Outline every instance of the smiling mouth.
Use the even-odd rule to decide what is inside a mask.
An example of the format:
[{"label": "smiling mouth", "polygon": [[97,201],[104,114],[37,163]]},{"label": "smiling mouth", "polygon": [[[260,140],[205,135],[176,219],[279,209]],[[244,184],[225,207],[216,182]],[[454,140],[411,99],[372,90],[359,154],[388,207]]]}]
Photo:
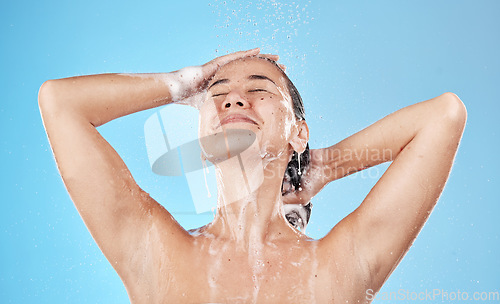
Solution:
[{"label": "smiling mouth", "polygon": [[252,124],[257,125],[257,123],[251,119],[245,116],[241,115],[231,115],[229,116],[228,116],[221,121],[219,125],[220,126],[231,123],[248,123]]}]

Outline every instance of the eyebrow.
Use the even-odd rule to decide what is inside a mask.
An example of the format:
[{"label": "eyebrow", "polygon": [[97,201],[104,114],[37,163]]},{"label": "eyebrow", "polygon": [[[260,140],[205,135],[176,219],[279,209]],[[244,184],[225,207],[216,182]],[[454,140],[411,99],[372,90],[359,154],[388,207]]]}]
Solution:
[{"label": "eyebrow", "polygon": [[262,75],[251,75],[247,78],[251,80],[257,79],[260,80],[267,80],[271,82],[275,85],[277,84],[272,80],[266,76]]},{"label": "eyebrow", "polygon": [[[277,86],[275,82],[273,80],[266,76],[262,75],[251,75],[247,78],[250,80],[265,80],[269,81],[275,85]],[[211,84],[208,88],[209,89],[214,86],[220,84],[228,83],[231,80],[227,79],[220,79]]]},{"label": "eyebrow", "polygon": [[229,79],[221,79],[216,81],[207,88],[209,89],[214,86],[218,84],[221,84],[229,82]]}]

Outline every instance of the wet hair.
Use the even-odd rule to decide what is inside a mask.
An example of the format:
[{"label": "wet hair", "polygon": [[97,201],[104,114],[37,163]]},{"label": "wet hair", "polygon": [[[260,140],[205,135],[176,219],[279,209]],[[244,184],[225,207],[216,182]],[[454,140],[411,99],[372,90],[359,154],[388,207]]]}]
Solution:
[{"label": "wet hair", "polygon": [[[309,144],[307,144],[304,152],[299,155],[295,150],[285,172],[284,180],[287,180],[293,187],[297,191],[301,185],[301,178],[302,174],[308,167],[310,163],[310,157]],[[302,99],[297,89],[288,77],[286,77],[287,86],[292,102],[295,115],[298,120],[305,120],[305,111]],[[300,162],[298,161],[300,156]]]},{"label": "wet hair", "polygon": [[285,217],[288,222],[296,229],[304,231],[309,221],[312,207],[312,203],[310,202],[305,206],[298,204],[288,204],[284,205]]},{"label": "wet hair", "polygon": [[[307,144],[304,152],[299,155],[295,150],[293,153],[291,159],[288,164],[284,176],[282,186],[282,196],[290,192],[300,191],[302,174],[307,170],[310,164],[310,157],[309,144]],[[304,205],[296,205],[290,206],[290,204],[285,207],[285,217],[290,224],[290,225],[299,230],[305,230],[310,218],[313,203],[309,202]],[[281,72],[285,80],[289,94],[291,98],[295,116],[298,121],[305,120],[305,108],[300,94],[293,83],[286,74],[276,62],[265,58],[275,65]],[[292,188],[291,190],[283,191],[283,186],[284,182],[288,182]]]},{"label": "wet hair", "polygon": [[[291,159],[288,164],[285,173],[284,177],[283,182],[288,181],[293,188],[292,192],[293,191],[298,191],[301,186],[301,177],[303,172],[309,167],[310,161],[310,155],[309,146],[307,143],[305,151],[300,154],[300,163],[299,160],[299,155],[295,150],[293,153]],[[305,110],[303,102],[300,94],[297,89],[293,83],[286,74],[276,62],[267,58],[263,58],[272,63],[280,70],[285,80],[289,94],[291,98],[294,112],[295,116],[298,121],[305,120]]]}]

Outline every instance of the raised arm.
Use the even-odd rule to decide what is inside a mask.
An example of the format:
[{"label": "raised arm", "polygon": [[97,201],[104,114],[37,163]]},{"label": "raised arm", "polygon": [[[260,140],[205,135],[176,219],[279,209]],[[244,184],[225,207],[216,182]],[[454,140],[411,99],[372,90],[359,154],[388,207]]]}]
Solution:
[{"label": "raised arm", "polygon": [[[409,106],[389,115],[331,148],[333,157],[323,159],[334,171],[333,177],[339,177],[354,171],[386,161],[394,161],[357,209],[338,224],[331,231],[322,241],[329,248],[338,248],[341,240],[348,240],[348,249],[353,257],[359,258],[358,265],[364,265],[358,270],[363,278],[367,288],[377,291],[397,265],[408,250],[429,216],[439,197],[447,181],[464,128],[467,116],[465,106],[455,94],[446,93],[435,98]],[[365,157],[352,158],[364,152]]]},{"label": "raised arm", "polygon": [[131,75],[109,74],[86,76],[47,81],[42,86],[39,93],[39,104],[43,120],[58,168],[69,193],[78,211],[95,240],[105,255],[124,281],[136,281],[154,267],[149,256],[159,249],[166,254],[173,251],[182,251],[190,236],[171,216],[168,212],[137,185],[123,161],[116,152],[97,131],[96,127],[116,118],[139,111],[170,103],[174,100],[180,101],[194,94],[219,67],[227,62],[246,56],[256,56],[260,50],[256,49],[220,57],[200,67],[187,68],[173,73]]}]

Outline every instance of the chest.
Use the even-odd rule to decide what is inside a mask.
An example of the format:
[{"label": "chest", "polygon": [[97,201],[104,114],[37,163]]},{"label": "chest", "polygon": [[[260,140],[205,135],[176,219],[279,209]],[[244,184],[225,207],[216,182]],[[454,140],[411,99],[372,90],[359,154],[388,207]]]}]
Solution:
[{"label": "chest", "polygon": [[328,281],[328,271],[322,264],[314,246],[274,246],[245,251],[240,251],[230,246],[211,247],[207,248],[201,247],[189,254],[190,262],[184,265],[185,269],[178,269],[180,274],[176,276],[177,290],[170,289],[170,293],[185,297],[186,302],[245,303],[251,302],[266,303],[310,303],[321,302],[317,298],[327,290]]}]

